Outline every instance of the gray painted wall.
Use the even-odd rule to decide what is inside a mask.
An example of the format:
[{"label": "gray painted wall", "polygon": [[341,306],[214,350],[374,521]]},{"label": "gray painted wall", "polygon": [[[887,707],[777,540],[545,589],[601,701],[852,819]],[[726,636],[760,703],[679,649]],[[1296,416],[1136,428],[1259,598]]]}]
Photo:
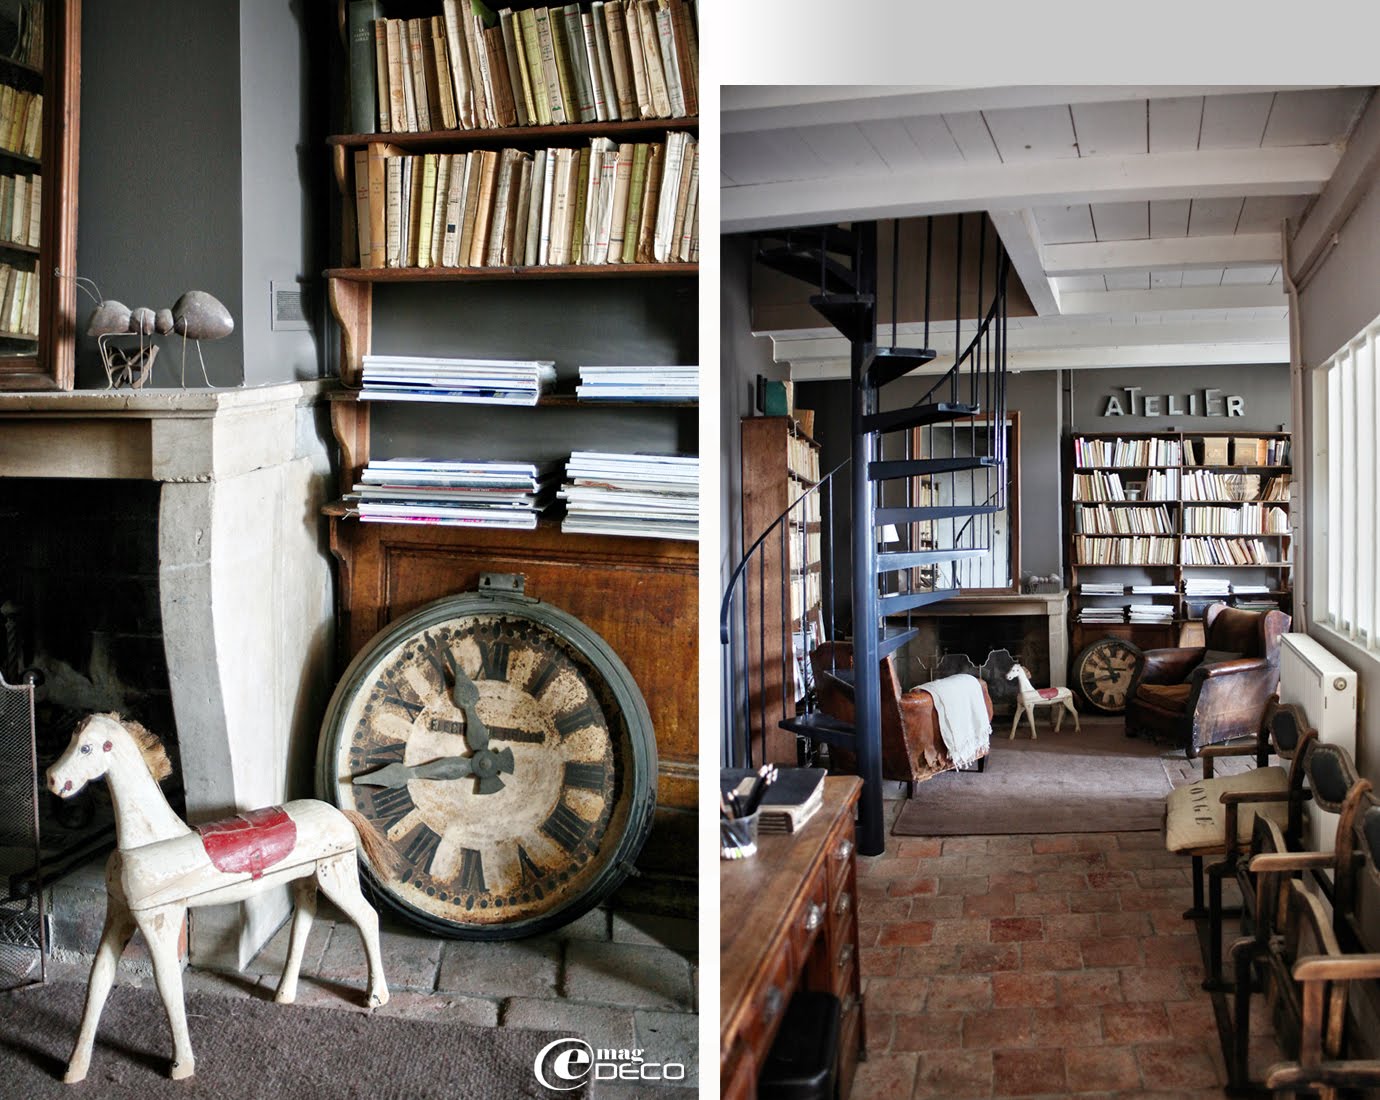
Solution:
[{"label": "gray painted wall", "polygon": [[[1227,435],[1266,431],[1286,430],[1291,418],[1288,368],[1287,363],[1249,366],[1203,366],[1065,371],[1070,399],[1068,407],[1071,431],[1078,432],[1218,431]],[[1228,395],[1242,397],[1244,411],[1242,416],[1206,415],[1206,390],[1220,391],[1213,395],[1213,409],[1225,415]],[[1102,415],[1113,396],[1127,415]],[[1144,415],[1148,396],[1161,415]],[[1125,388],[1140,387],[1140,392],[1130,397]],[[1172,395],[1176,411],[1172,416],[1167,409]],[[1199,415],[1188,415],[1188,408],[1195,407]],[[1130,415],[1132,399],[1136,412]]]},{"label": "gray painted wall", "polygon": [[[204,0],[194,6],[167,0],[103,0],[84,5],[82,35],[81,147],[78,204],[78,274],[95,280],[103,294],[131,306],[168,307],[189,288],[207,290],[225,303],[237,323],[234,335],[202,347],[210,379],[214,385],[258,384],[318,375],[314,332],[270,333],[268,279],[316,275],[324,265],[312,224],[319,219],[313,165],[325,165],[324,126],[308,125],[309,62],[303,0]],[[181,341],[163,337],[150,385],[177,385],[180,378]],[[77,386],[103,388],[106,383],[94,340],[78,340]],[[188,345],[188,385],[202,385],[194,346]],[[78,331],[84,331],[94,303],[79,293]],[[308,18],[321,25],[324,12],[316,9]]]}]

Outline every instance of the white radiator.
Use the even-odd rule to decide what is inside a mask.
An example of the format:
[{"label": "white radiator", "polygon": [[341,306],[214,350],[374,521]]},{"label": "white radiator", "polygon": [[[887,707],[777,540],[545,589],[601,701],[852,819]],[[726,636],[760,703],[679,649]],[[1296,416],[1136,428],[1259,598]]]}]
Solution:
[{"label": "white radiator", "polygon": [[[1280,701],[1301,706],[1310,726],[1317,729],[1321,741],[1339,745],[1355,760],[1356,744],[1357,703],[1356,674],[1316,641],[1304,634],[1292,633],[1283,636],[1280,653]],[[1309,848],[1319,851],[1333,850],[1338,819],[1336,815],[1324,812],[1308,804],[1305,834]]]}]

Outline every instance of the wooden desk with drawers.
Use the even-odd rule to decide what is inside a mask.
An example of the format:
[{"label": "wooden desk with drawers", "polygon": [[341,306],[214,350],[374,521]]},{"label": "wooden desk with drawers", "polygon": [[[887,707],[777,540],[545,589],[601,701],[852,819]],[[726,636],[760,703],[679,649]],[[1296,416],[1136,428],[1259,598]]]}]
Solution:
[{"label": "wooden desk with drawers", "polygon": [[848,1098],[857,1062],[865,1050],[865,1028],[859,968],[854,814],[862,783],[855,777],[826,778],[823,808],[794,835],[761,835],[756,858],[721,863],[721,1095],[728,1100],[754,1100],[757,1080],[792,994],[798,989],[832,992],[842,1001],[839,1057],[840,1098]]}]

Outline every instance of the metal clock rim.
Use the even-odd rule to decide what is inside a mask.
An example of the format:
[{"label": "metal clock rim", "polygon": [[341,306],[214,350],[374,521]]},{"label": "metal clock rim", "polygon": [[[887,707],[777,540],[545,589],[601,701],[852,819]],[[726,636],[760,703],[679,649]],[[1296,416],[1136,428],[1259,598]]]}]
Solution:
[{"label": "metal clock rim", "polygon": [[627,825],[606,862],[607,873],[591,884],[589,889],[557,908],[532,918],[499,925],[466,925],[443,921],[397,897],[383,887],[362,857],[359,864],[360,874],[371,895],[412,922],[444,937],[477,941],[526,938],[564,926],[600,904],[634,872],[633,863],[650,834],[657,797],[657,749],[649,710],[632,674],[602,636],[568,612],[543,601],[490,590],[459,593],[428,602],[386,626],[367,641],[343,672],[328,704],[317,741],[315,781],[317,795],[336,806],[335,778],[330,774],[342,731],[339,722],[378,654],[390,650],[406,638],[457,615],[500,612],[526,618],[562,637],[587,659],[609,687],[624,714],[632,749],[629,782],[631,791]]},{"label": "metal clock rim", "polygon": [[1096,701],[1083,689],[1081,671],[1084,662],[1093,651],[1102,647],[1109,643],[1114,643],[1124,646],[1133,652],[1139,661],[1144,661],[1144,651],[1131,640],[1107,633],[1083,647],[1074,660],[1072,666],[1078,693],[1085,705],[1100,713],[1113,716],[1125,713],[1126,704],[1116,708],[1110,708]]}]

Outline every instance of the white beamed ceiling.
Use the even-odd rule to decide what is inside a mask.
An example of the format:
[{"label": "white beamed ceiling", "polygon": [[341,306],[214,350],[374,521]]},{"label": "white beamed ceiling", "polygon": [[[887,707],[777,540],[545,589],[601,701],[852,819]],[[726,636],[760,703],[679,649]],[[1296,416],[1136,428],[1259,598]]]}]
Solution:
[{"label": "white beamed ceiling", "polygon": [[[721,229],[728,232],[923,214],[984,211],[992,217],[1039,317],[1011,322],[1011,366],[1019,368],[1288,361],[1287,309],[1281,270],[1283,225],[1296,227],[1334,172],[1373,87],[835,87],[725,87],[722,92]],[[790,362],[797,377],[847,376],[847,355],[824,329],[774,334],[778,360]]]}]

